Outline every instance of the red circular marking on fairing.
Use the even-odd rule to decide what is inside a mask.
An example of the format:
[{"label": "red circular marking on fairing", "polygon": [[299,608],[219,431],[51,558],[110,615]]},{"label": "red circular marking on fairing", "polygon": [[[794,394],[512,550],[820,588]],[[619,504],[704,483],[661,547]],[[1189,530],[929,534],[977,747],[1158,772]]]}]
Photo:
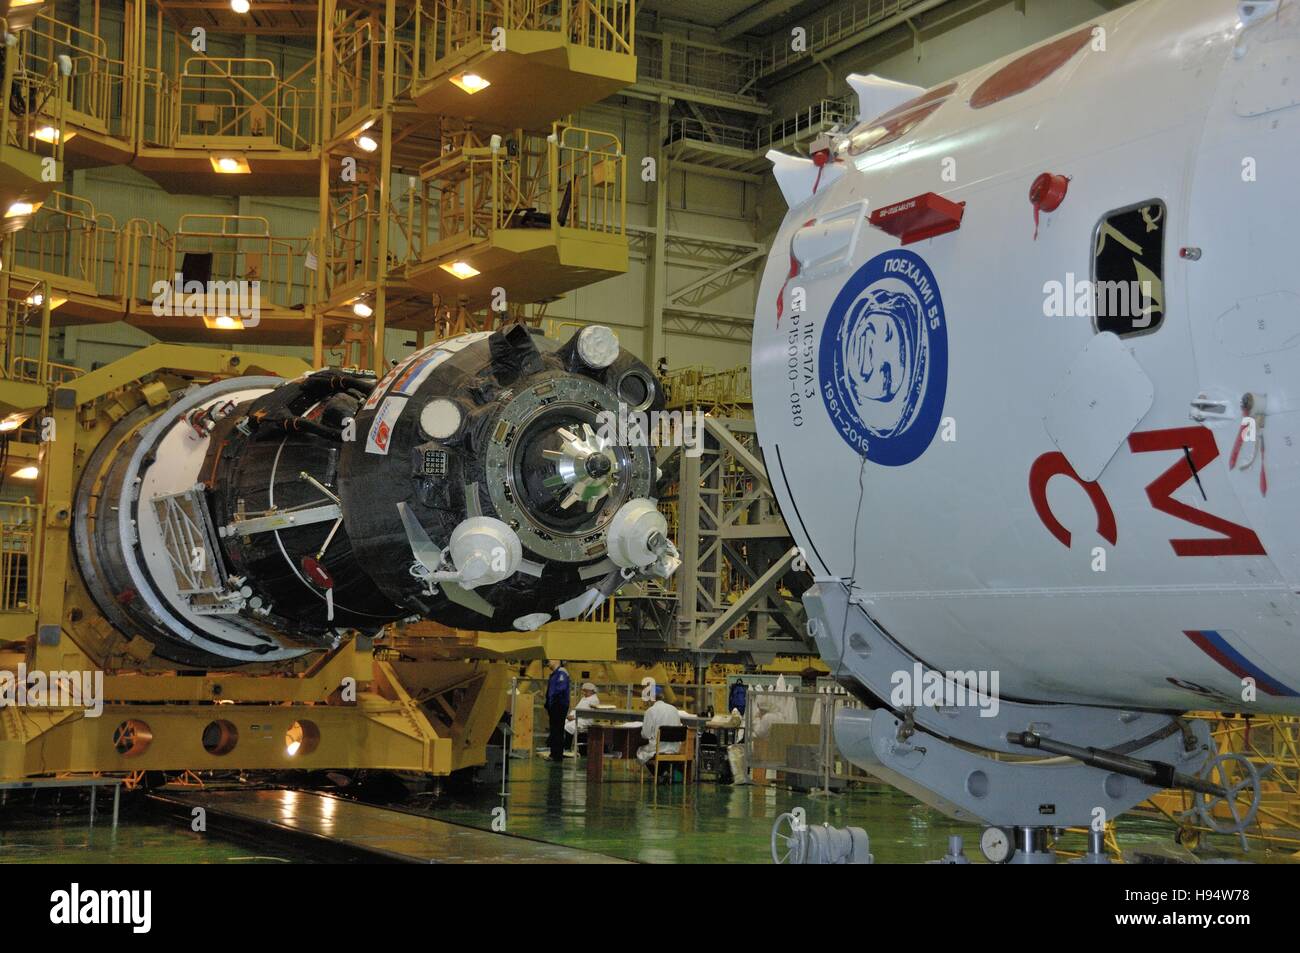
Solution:
[{"label": "red circular marking on fairing", "polygon": [[1021,55],[992,74],[976,89],[969,103],[973,109],[981,109],[1033,88],[1065,64],[1091,40],[1095,27],[1090,25]]}]

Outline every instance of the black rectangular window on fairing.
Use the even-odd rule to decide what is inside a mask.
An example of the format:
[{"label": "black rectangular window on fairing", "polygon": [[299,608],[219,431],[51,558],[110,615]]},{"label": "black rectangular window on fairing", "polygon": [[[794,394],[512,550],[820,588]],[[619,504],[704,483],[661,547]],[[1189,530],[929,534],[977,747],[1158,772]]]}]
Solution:
[{"label": "black rectangular window on fairing", "polygon": [[1098,224],[1094,240],[1092,277],[1094,300],[1094,324],[1098,332],[1109,331],[1123,337],[1153,332],[1158,329],[1165,316],[1165,291],[1163,282],[1164,240],[1167,212],[1165,204],[1159,200],[1152,200],[1108,213]]}]

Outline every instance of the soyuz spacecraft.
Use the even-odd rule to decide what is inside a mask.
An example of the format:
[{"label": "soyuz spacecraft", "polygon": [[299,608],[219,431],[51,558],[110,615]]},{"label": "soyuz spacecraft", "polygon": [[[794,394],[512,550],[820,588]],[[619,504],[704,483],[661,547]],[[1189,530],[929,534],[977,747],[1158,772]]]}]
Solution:
[{"label": "soyuz spacecraft", "polygon": [[[858,124],[815,143],[810,157],[769,155],[790,210],[774,239],[755,310],[753,369],[758,435],[785,518],[817,581],[805,599],[819,650],[837,676],[880,707],[841,715],[836,736],[849,757],[957,816],[1012,826],[1084,823],[1207,770],[1204,736],[1179,716],[1186,711],[1300,712],[1300,277],[1287,235],[1300,214],[1292,157],[1300,152],[1300,3],[1216,0],[1144,0],[928,90],[865,75],[849,77],[861,104]],[[914,668],[953,675],[998,673],[1001,706],[889,705],[891,678]],[[969,750],[1026,756],[1048,751],[1070,757],[1018,773]]]},{"label": "soyuz spacecraft", "polygon": [[160,656],[189,666],[216,667],[288,659],[337,644],[344,630],[372,633],[395,620],[423,616],[453,627],[492,631],[531,630],[551,620],[579,618],[626,581],[670,574],[678,560],[652,495],[657,474],[651,448],[643,441],[611,439],[601,416],[660,408],[664,400],[653,374],[603,326],[586,326],[562,344],[515,325],[503,331],[465,334],[416,351],[381,380],[327,369],[290,380],[246,376],[217,381],[176,395],[164,410],[145,405],[122,418],[97,447],[84,469],[76,499],[75,542],[81,574],[102,612],[124,631],[145,634]]}]

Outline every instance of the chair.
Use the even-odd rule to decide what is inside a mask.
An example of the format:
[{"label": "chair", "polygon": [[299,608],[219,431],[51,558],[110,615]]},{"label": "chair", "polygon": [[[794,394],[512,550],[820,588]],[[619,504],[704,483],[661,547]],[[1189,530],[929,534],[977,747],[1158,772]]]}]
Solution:
[{"label": "chair", "polygon": [[[693,775],[695,759],[695,731],[684,726],[664,726],[657,730],[654,756],[652,760],[652,775],[657,783],[660,764],[683,764],[683,783],[689,783]],[[660,753],[660,746],[676,742],[682,746],[678,753]]]}]

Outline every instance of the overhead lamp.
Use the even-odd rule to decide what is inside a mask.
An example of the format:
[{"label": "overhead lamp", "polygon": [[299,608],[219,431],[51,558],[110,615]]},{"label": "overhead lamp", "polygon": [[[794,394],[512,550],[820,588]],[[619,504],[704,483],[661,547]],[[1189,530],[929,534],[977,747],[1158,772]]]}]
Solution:
[{"label": "overhead lamp", "polygon": [[369,318],[373,313],[373,308],[367,304],[364,300],[358,299],[352,303],[352,310],[355,315],[360,318]]},{"label": "overhead lamp", "polygon": [[456,261],[454,262],[441,264],[440,266],[443,270],[456,277],[463,280],[479,275],[481,273],[466,261]]},{"label": "overhead lamp", "polygon": [[27,216],[32,214],[43,204],[37,201],[36,203],[20,200],[11,204],[5,214],[5,218],[10,218]]},{"label": "overhead lamp", "polygon": [[353,140],[358,147],[367,152],[373,152],[377,150],[378,144],[375,139],[367,135],[360,134]]},{"label": "overhead lamp", "polygon": [[[44,304],[44,295],[40,292],[34,292],[25,299],[25,303],[30,307],[39,308]],[[55,310],[67,301],[67,296],[56,294],[50,294],[50,311]]]},{"label": "overhead lamp", "polygon": [[47,125],[32,131],[30,135],[35,139],[42,142],[53,145],[58,143],[61,139],[65,142],[72,139],[76,135],[76,131],[71,131],[64,136],[62,132],[56,127]]},{"label": "overhead lamp", "polygon": [[17,479],[26,480],[34,480],[38,478],[39,474],[39,468],[35,465],[31,465],[19,469],[13,472],[12,476]]},{"label": "overhead lamp", "polygon": [[242,330],[244,326],[242,319],[237,317],[233,317],[228,315],[220,315],[212,318],[205,316],[204,321],[206,327],[216,330]]},{"label": "overhead lamp", "polygon": [[479,74],[471,72],[465,72],[449,78],[453,84],[468,94],[473,95],[487,88],[491,83]]},{"label": "overhead lamp", "polygon": [[24,415],[18,415],[16,416],[10,416],[0,421],[0,433],[8,433],[17,430],[23,423],[26,419]]},{"label": "overhead lamp", "polygon": [[251,170],[246,159],[241,155],[226,155],[212,154],[209,159],[215,172],[222,174],[249,174]]},{"label": "overhead lamp", "polygon": [[250,4],[249,0],[231,0],[231,9],[238,14],[247,14],[250,10]]}]

